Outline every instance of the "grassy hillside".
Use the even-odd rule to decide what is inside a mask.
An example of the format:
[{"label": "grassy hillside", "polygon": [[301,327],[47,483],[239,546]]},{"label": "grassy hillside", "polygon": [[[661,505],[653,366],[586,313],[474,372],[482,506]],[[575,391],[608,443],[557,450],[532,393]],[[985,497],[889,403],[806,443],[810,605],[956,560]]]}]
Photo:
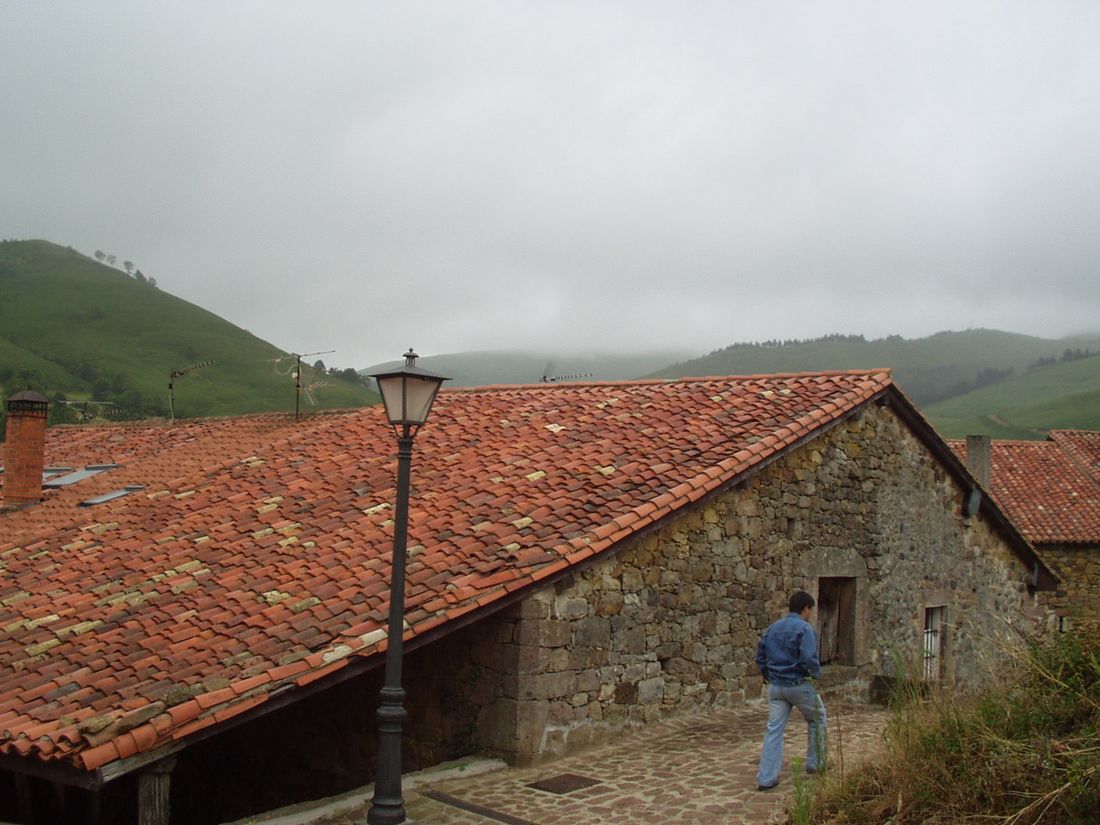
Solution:
[{"label": "grassy hillside", "polygon": [[1036,368],[1002,382],[926,407],[925,412],[939,431],[947,437],[963,437],[968,434],[985,434],[1000,438],[1043,438],[1051,428],[1100,429],[1100,354],[1084,359]]},{"label": "grassy hillside", "polygon": [[[419,358],[416,365],[453,378],[445,386],[481,386],[497,384],[514,384],[537,383],[545,374],[549,379],[566,380],[596,380],[600,381],[633,379],[657,369],[678,357],[683,357],[682,353],[666,352],[634,355],[624,354],[593,354],[556,356],[548,354],[496,351],[480,351],[428,356]],[[360,370],[364,374],[394,367],[403,362],[395,360]]]},{"label": "grassy hillside", "polygon": [[780,344],[737,344],[700,358],[670,366],[653,374],[659,376],[748,374],[833,369],[891,368],[898,385],[919,404],[926,405],[972,390],[977,385],[997,379],[1011,372],[1019,375],[1040,358],[1058,358],[1067,348],[1100,351],[1100,336],[1054,340],[992,330],[979,329],[962,332],[944,332],[920,339],[907,339],[897,336],[865,341],[861,336],[833,336],[811,341]]},{"label": "grassy hillside", "polygon": [[[112,402],[116,407],[95,407],[127,416],[168,414],[167,387],[171,371],[210,361],[214,363],[175,379],[176,414],[180,417],[295,409],[295,391],[290,361],[281,350],[207,311],[69,249],[43,241],[0,241],[0,394],[31,388],[53,397],[59,394],[71,400]],[[330,375],[311,375],[303,370],[308,382],[318,384],[311,390],[320,407],[349,407],[372,403],[378,398],[357,382]],[[312,408],[304,396],[300,404],[305,412]]]}]

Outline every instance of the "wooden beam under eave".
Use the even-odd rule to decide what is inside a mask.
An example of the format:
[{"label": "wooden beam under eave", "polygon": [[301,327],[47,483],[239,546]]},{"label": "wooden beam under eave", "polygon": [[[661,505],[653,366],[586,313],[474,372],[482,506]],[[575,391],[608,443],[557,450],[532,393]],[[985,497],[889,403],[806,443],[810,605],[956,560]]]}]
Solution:
[{"label": "wooden beam under eave", "polygon": [[170,790],[171,774],[177,762],[176,757],[169,757],[151,765],[140,773],[138,779],[138,812],[137,825],[170,825]]}]

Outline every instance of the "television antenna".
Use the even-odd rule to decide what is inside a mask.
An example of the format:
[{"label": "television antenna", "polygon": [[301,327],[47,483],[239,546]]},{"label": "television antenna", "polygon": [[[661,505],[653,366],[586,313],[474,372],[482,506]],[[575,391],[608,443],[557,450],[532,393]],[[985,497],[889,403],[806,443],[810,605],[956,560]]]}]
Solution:
[{"label": "television antenna", "polygon": [[552,383],[560,381],[575,380],[592,377],[592,373],[580,373],[564,375],[555,375],[553,360],[547,362],[538,383]]},{"label": "television antenna", "polygon": [[86,423],[96,417],[95,413],[88,410],[89,405],[101,408],[108,408],[117,406],[116,402],[107,401],[89,400],[83,401],[59,400],[57,403],[76,408],[80,408],[75,412],[79,418],[80,423]]},{"label": "television antenna", "polygon": [[[328,350],[305,353],[293,353],[289,356],[296,359],[293,375],[295,382],[295,420],[298,421],[300,417],[300,402],[303,389],[302,382],[302,358],[334,353],[337,350]],[[306,387],[307,399],[311,405],[315,405],[316,401],[311,391],[316,388],[327,385],[323,382],[313,382]],[[276,359],[276,372],[278,372],[278,362],[284,359]]]},{"label": "television antenna", "polygon": [[318,402],[313,391],[326,386],[331,386],[331,382],[322,380],[314,380],[307,384],[302,389],[308,403],[312,406],[317,406]]},{"label": "television antenna", "polygon": [[209,360],[189,366],[185,368],[171,370],[169,378],[168,389],[170,413],[170,421],[174,421],[174,387],[175,379],[215,363],[214,360]]}]

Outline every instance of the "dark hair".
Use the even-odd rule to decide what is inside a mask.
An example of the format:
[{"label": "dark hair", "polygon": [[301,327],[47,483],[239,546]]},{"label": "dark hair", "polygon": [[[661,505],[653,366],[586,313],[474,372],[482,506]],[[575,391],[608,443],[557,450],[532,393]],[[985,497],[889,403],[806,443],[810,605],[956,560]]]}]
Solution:
[{"label": "dark hair", "polygon": [[809,594],[803,591],[797,591],[790,596],[789,605],[789,610],[793,613],[800,613],[806,608],[812,608],[815,603],[814,598]]}]

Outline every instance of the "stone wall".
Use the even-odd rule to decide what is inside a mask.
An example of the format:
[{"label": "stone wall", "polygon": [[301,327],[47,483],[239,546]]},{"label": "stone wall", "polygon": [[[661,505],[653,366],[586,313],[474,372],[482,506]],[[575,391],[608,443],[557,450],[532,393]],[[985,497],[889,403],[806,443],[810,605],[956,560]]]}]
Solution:
[{"label": "stone wall", "polygon": [[1077,625],[1095,627],[1100,626],[1100,545],[1093,544],[1075,545],[1039,545],[1038,551],[1043,560],[1061,580],[1056,594],[1043,594],[1043,599],[1060,618],[1062,628],[1067,630]]},{"label": "stone wall", "polygon": [[739,487],[721,494],[554,587],[533,594],[520,605],[490,620],[474,653],[477,662],[507,676],[496,681],[500,694],[477,712],[479,749],[525,765],[606,740],[621,729],[673,714],[723,706],[760,696],[762,686],[753,661],[757,639],[769,623],[785,613],[788,593],[800,587],[819,597],[823,583],[852,588],[851,618],[843,629],[845,654],[829,668],[829,682],[865,687],[872,676],[919,674],[926,608],[943,607],[945,641],[938,671],[951,683],[978,685],[1024,633],[1038,629],[1039,612],[1025,585],[1029,573],[981,517],[963,518],[961,492],[930,453],[889,410],[872,407],[767,467]]}]

